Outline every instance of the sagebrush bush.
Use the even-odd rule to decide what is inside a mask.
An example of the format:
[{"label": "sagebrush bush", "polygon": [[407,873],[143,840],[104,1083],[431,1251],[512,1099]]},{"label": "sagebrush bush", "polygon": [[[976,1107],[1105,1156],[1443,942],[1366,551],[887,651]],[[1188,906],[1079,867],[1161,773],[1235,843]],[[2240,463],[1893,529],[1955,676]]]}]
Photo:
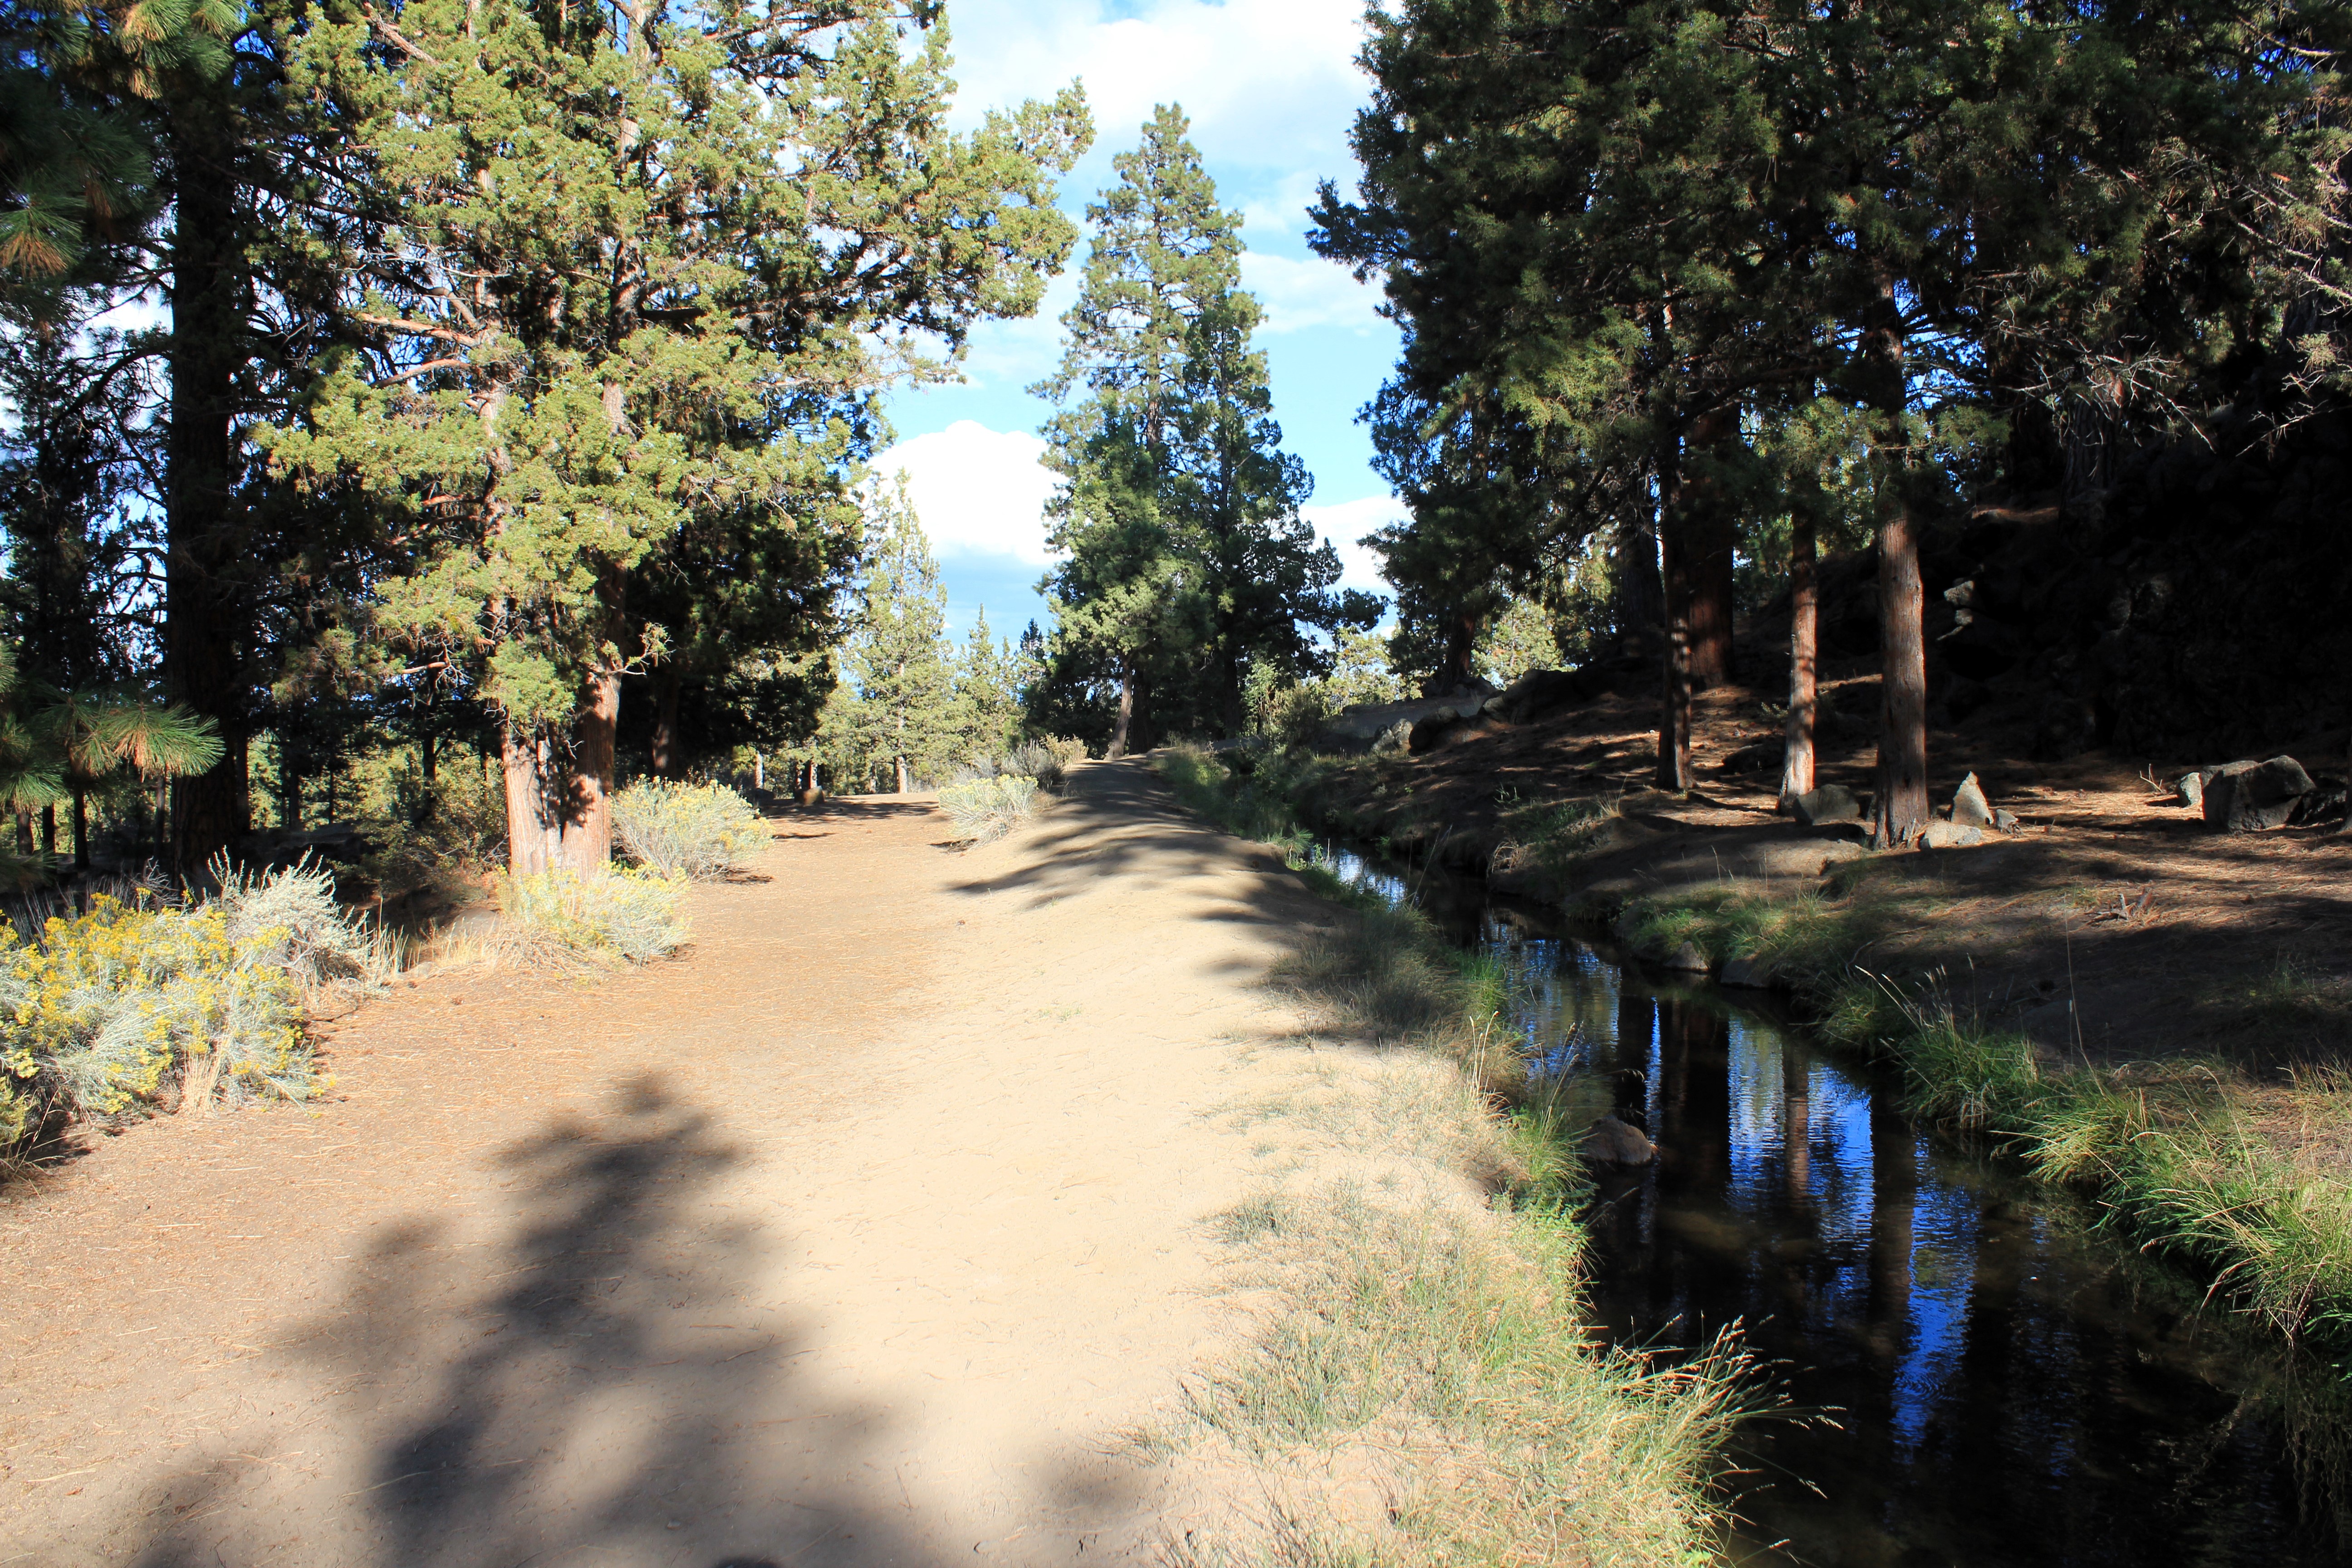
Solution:
[{"label": "sagebrush bush", "polygon": [[940,792],[940,804],[963,841],[986,842],[1001,837],[1034,815],[1040,805],[1038,780],[1024,776],[1001,776],[971,780],[945,786]]},{"label": "sagebrush bush", "polygon": [[981,757],[959,769],[948,787],[969,783],[1003,778],[1028,778],[1047,792],[1058,794],[1064,784],[1068,764],[1086,759],[1084,743],[1076,740],[1057,738],[1024,741],[1001,756]]},{"label": "sagebrush bush", "polygon": [[51,917],[31,942],[0,927],[0,1144],[19,1140],[48,1114],[112,1114],[167,1100],[175,1085],[184,1110],[220,1099],[303,1098],[316,1086],[315,1058],[304,1031],[307,999],[335,981],[378,984],[389,974],[390,952],[380,939],[335,904],[331,874],[307,864],[257,875],[220,868],[220,893],[189,910],[145,895],[131,900],[100,893],[79,917]]},{"label": "sagebrush bush", "polygon": [[284,970],[306,994],[340,984],[372,988],[390,981],[399,963],[389,938],[338,902],[332,873],[308,859],[293,867],[258,872],[231,866],[224,854],[209,868],[218,889],[211,900],[226,912],[231,939],[256,960]]},{"label": "sagebrush bush", "polygon": [[631,859],[664,876],[708,880],[720,878],[767,844],[767,834],[754,806],[736,791],[717,784],[689,784],[642,779],[615,792],[611,801],[613,829]]},{"label": "sagebrush bush", "polygon": [[681,908],[688,879],[646,869],[620,867],[587,874],[563,869],[523,877],[507,876],[500,884],[499,903],[503,919],[495,942],[496,955],[530,962],[638,963],[667,955],[684,944],[690,931]]}]

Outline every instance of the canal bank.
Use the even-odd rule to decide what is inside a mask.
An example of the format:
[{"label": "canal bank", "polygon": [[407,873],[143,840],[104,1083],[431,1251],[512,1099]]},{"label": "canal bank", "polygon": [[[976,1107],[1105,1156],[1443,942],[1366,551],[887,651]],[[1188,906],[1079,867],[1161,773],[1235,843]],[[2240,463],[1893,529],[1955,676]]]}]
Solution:
[{"label": "canal bank", "polygon": [[1536,1075],[1567,1082],[1549,1098],[1636,1125],[1659,1147],[1654,1163],[1601,1173],[1584,1217],[1590,1300],[1620,1344],[1698,1348],[1737,1322],[1753,1353],[1774,1364],[1787,1409],[1738,1431],[1735,1558],[1831,1564],[2123,1564],[2152,1562],[2336,1563],[2343,1554],[2347,1391],[2336,1368],[2281,1342],[2213,1300],[2210,1282],[2143,1257],[2084,1196],[2033,1178],[1983,1137],[1935,1136],[1909,1117],[1905,1079],[1852,1050],[1822,1047],[1765,997],[1644,968],[1552,910],[1503,898],[1425,863],[1387,865],[1284,831],[1280,805],[1195,761],[1173,763],[1191,797],[1266,838],[1287,838],[1314,878],[1349,885],[1358,896],[1419,907],[1500,979],[1507,1037]]}]

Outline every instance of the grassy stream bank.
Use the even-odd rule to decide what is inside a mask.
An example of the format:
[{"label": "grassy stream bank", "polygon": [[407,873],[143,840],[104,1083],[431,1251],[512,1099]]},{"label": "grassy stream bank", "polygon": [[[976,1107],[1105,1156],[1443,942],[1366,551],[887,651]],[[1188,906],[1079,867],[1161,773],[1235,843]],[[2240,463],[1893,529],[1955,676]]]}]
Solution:
[{"label": "grassy stream bank", "polygon": [[[1874,874],[1895,858],[1876,857],[1841,864],[1802,887],[1732,879],[1633,891],[1618,878],[1606,892],[1570,891],[1569,912],[1610,924],[1635,952],[1694,955],[1717,971],[1732,963],[1792,997],[1827,1039],[1887,1063],[1902,1075],[1907,1110],[1923,1121],[1995,1142],[2044,1179],[2090,1193],[2122,1233],[2201,1272],[2222,1298],[2282,1332],[2340,1359],[2352,1352],[2352,1079],[2336,1066],[2307,1065],[2264,1080],[2221,1054],[2094,1063],[2088,1051],[2056,1051],[1990,1021],[1975,1002],[2011,983],[1956,942],[1938,950],[1933,897],[1914,881]],[[1324,762],[1276,754],[1261,758],[1244,777],[1205,757],[1171,764],[1195,806],[1213,799],[1235,828],[1306,856],[1315,829],[1350,831],[1317,811]],[[1523,849],[1560,884],[1577,889],[1579,860],[1606,846],[1607,806],[1573,802],[1529,815]],[[2328,1002],[2283,957],[2276,973],[2238,1000],[2239,1028],[2290,1034]]]},{"label": "grassy stream bank", "polygon": [[[1184,1420],[1144,1441],[1170,1450],[1206,1447],[1259,1472],[1275,1521],[1273,1562],[1299,1568],[1378,1563],[1697,1563],[1715,1560],[1724,1503],[1716,1484],[1724,1438],[1748,1408],[1755,1385],[1736,1343],[1671,1369],[1596,1346],[1585,1330],[1580,1280],[1581,1173],[1563,1135],[1582,1131],[1570,1085],[1532,1079],[1494,1026],[1501,999],[1499,973],[1451,948],[1423,919],[1346,889],[1313,861],[1302,836],[1211,757],[1181,750],[1160,754],[1159,768],[1184,805],[1231,832],[1274,845],[1339,910],[1274,977],[1330,1037],[1380,1051],[1387,1069],[1370,1079],[1330,1073],[1284,1104],[1233,1108],[1244,1121],[1312,1126],[1318,1137],[1362,1154],[1363,1173],[1310,1188],[1276,1186],[1222,1218],[1224,1238],[1240,1252],[1241,1287],[1272,1300],[1255,1346],[1194,1389]],[[1386,1521],[1349,1521],[1319,1503],[1335,1483],[1381,1496]],[[1187,1545],[1179,1562],[1227,1561]],[[1463,1201],[1465,1171],[1485,1205]]]}]

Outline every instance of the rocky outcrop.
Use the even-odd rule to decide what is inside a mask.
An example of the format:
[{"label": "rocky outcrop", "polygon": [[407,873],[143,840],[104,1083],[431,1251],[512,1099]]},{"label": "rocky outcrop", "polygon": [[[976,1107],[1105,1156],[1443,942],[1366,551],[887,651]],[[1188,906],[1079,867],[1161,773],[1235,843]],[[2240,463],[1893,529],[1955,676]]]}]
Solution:
[{"label": "rocky outcrop", "polygon": [[2263,761],[2239,761],[2212,771],[2205,779],[2200,800],[2204,822],[2224,832],[2262,831],[2287,825],[2300,798],[2315,787],[2311,777],[2293,757],[2280,755]]}]

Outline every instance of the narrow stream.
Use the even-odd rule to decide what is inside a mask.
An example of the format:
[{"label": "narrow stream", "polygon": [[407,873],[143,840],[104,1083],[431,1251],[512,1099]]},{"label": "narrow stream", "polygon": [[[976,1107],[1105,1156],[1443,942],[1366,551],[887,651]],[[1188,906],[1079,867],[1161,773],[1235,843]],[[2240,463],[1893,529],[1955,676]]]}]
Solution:
[{"label": "narrow stream", "polygon": [[1529,1054],[1555,1070],[1585,1075],[1595,1104],[1646,1129],[1663,1152],[1650,1168],[1603,1177],[1591,1214],[1590,1285],[1598,1319],[1622,1343],[1671,1349],[1700,1345],[1732,1322],[1775,1368],[1794,1418],[1752,1422],[1738,1441],[1736,1562],[1840,1568],[2096,1568],[2161,1564],[2338,1564],[2352,1559],[2340,1535],[2352,1387],[2204,1300],[2197,1285],[2094,1226],[2086,1205],[2026,1180],[2011,1163],[1912,1127],[1869,1070],[1725,993],[1649,978],[1538,910],[1486,898],[1476,882],[1436,883],[1339,851],[1335,868],[1388,899],[1420,903],[1459,942],[1492,954],[1511,974],[1512,1021]]}]

